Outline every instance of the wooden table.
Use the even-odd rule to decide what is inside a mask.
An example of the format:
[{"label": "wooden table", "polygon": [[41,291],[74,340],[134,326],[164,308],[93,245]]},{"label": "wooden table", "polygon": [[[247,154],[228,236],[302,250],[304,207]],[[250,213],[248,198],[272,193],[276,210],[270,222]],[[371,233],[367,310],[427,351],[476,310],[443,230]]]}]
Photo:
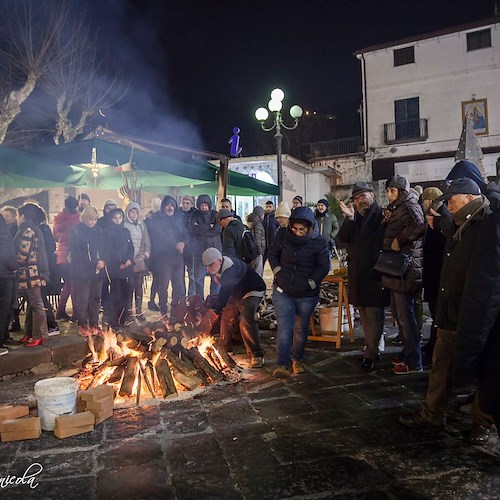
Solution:
[{"label": "wooden table", "polygon": [[347,277],[345,277],[329,274],[323,280],[323,282],[334,283],[338,284],[338,309],[337,332],[323,332],[317,328],[313,315],[311,316],[310,321],[312,335],[308,336],[308,340],[324,341],[329,342],[335,342],[338,350],[341,346],[343,309],[345,306],[348,324],[348,331],[345,333],[350,337],[350,341],[354,343],[354,328],[349,306],[347,287],[348,282]]}]

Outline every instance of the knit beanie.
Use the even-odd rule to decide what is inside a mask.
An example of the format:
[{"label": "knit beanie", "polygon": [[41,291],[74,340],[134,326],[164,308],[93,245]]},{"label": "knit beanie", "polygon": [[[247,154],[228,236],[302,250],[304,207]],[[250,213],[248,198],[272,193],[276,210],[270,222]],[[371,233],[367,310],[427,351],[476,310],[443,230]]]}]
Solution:
[{"label": "knit beanie", "polygon": [[183,195],[181,198],[181,203],[186,200],[187,201],[194,205],[194,198],[192,196],[188,195]]},{"label": "knit beanie", "polygon": [[117,206],[117,204],[115,200],[111,199],[106,199],[103,205],[103,208],[107,206],[112,205]]},{"label": "knit beanie", "polygon": [[292,201],[296,200],[297,201],[302,205],[303,205],[303,198],[300,196],[299,195],[295,196],[292,200]]},{"label": "knit beanie", "polygon": [[329,207],[329,203],[327,199],[322,199],[318,200],[317,204],[321,204],[320,203],[324,205],[328,208]]},{"label": "knit beanie", "polygon": [[162,200],[158,197],[156,197],[151,200],[151,210],[153,213],[157,213],[160,210],[161,206],[161,202]]},{"label": "knit beanie", "polygon": [[408,181],[405,177],[398,175],[396,175],[386,181],[386,189],[391,188],[395,188],[409,192],[410,186],[409,182]]},{"label": "knit beanie", "polygon": [[258,217],[262,219],[264,216],[264,212],[265,214],[263,207],[259,206],[255,206],[253,210],[253,214],[257,215]]},{"label": "knit beanie", "polygon": [[202,262],[204,266],[208,266],[212,264],[217,260],[221,259],[222,261],[222,254],[218,249],[214,247],[210,247],[203,252],[202,257]]},{"label": "knit beanie", "polygon": [[92,220],[97,220],[99,216],[98,212],[95,208],[91,206],[86,206],[83,210],[80,215],[80,221],[83,223],[87,223]]},{"label": "knit beanie", "polygon": [[439,188],[435,187],[429,187],[424,190],[422,194],[422,199],[425,200],[429,200],[433,201],[437,199],[441,196],[443,195],[443,193]]},{"label": "knit beanie", "polygon": [[81,199],[87,200],[90,204],[90,198],[87,194],[83,193],[81,193],[78,198],[78,200],[83,200]]},{"label": "knit beanie", "polygon": [[291,211],[288,203],[286,202],[280,202],[275,212],[275,217],[284,217],[289,218],[291,214]]},{"label": "knit beanie", "polygon": [[69,211],[73,211],[77,208],[79,203],[77,199],[76,198],[72,196],[68,196],[65,200],[64,203],[65,209],[67,209]]}]

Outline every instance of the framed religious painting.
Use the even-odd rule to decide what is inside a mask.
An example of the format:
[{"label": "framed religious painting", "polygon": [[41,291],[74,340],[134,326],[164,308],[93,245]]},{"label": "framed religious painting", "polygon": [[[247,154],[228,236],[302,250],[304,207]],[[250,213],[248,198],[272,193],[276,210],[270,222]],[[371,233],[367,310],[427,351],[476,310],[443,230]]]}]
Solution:
[{"label": "framed religious painting", "polygon": [[472,122],[476,135],[488,135],[488,122],[487,99],[483,98],[484,99],[474,99],[470,101],[465,101],[461,103],[462,107],[462,122],[464,122],[467,115],[470,115]]}]

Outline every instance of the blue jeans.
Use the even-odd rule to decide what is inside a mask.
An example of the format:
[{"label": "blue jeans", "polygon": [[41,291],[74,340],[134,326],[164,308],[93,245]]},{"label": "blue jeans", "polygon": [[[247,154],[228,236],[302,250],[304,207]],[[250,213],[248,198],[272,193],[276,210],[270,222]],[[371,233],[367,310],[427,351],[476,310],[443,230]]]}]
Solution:
[{"label": "blue jeans", "polygon": [[[196,282],[196,294],[200,296],[204,300],[204,286],[205,278],[208,274],[205,267],[202,263],[200,258],[199,262],[195,257],[195,262],[194,266]],[[215,282],[215,277],[212,275],[210,275],[211,282],[210,287],[210,295],[217,295],[220,290],[220,285]]]},{"label": "blue jeans", "polygon": [[415,314],[415,294],[406,294],[401,292],[391,291],[391,306],[396,315],[396,320],[402,334],[403,345],[402,360],[412,369],[416,368],[419,369],[422,367],[422,357],[420,343],[420,335]]},{"label": "blue jeans", "polygon": [[277,320],[277,353],[278,357],[277,362],[278,366],[290,367],[292,361],[300,361],[303,359],[308,333],[310,318],[317,304],[319,299],[318,295],[311,297],[293,297],[283,292],[279,292],[275,286],[273,289],[273,303]]},{"label": "blue jeans", "polygon": [[362,306],[358,306],[358,309],[365,337],[365,346],[364,357],[374,361],[377,357],[379,353],[379,349],[378,348],[380,339],[383,333],[385,316],[383,307]]}]

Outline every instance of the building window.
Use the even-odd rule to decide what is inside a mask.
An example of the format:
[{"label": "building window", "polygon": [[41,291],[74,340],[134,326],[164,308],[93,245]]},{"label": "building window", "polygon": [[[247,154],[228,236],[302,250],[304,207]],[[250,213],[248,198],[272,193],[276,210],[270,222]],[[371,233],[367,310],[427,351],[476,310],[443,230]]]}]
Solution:
[{"label": "building window", "polygon": [[419,98],[417,97],[394,101],[395,115],[395,139],[400,140],[416,138],[420,136]]},{"label": "building window", "polygon": [[476,32],[467,33],[467,52],[477,50],[483,48],[491,47],[491,29],[484,29],[486,30],[474,31]]},{"label": "building window", "polygon": [[396,49],[393,51],[394,55],[394,66],[398,66],[415,63],[414,46],[409,46],[411,47],[407,47],[400,49]]}]

